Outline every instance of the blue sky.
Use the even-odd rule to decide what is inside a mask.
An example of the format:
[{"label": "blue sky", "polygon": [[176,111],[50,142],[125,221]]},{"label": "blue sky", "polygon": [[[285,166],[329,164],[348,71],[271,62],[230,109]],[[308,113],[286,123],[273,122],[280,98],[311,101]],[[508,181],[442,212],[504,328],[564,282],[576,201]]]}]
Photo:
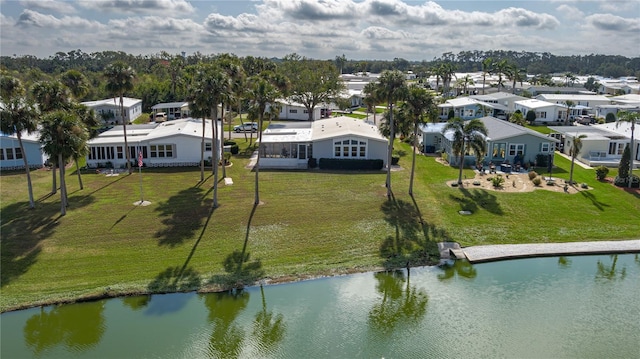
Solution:
[{"label": "blue sky", "polygon": [[349,59],[372,59],[389,60],[397,57],[412,60],[430,60],[447,52],[457,53],[466,50],[504,50],[546,52],[558,55],[608,54],[640,57],[640,0],[568,0],[490,1],[314,0],[193,1],[181,0],[0,0],[0,54],[48,57],[59,51],[81,50],[88,53],[106,50],[124,51],[133,54],[155,54],[161,51],[211,54],[228,52],[241,56],[281,57],[293,52],[312,58],[331,59],[343,54]]}]

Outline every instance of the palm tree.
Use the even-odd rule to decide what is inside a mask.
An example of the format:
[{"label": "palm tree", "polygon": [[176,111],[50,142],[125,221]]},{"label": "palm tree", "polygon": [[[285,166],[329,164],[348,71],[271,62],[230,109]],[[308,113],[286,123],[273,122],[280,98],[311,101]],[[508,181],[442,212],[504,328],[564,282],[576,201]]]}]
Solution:
[{"label": "palm tree", "polygon": [[571,155],[571,162],[570,175],[569,184],[574,184],[573,179],[574,165],[575,159],[580,152],[582,148],[582,139],[587,137],[587,136],[583,134],[584,135],[578,135],[572,138],[572,148],[570,149]]},{"label": "palm tree", "polygon": [[454,139],[452,145],[453,154],[459,157],[459,172],[458,185],[462,184],[462,173],[464,164],[465,144],[468,142],[473,150],[479,150],[482,148],[486,148],[486,138],[488,132],[483,122],[478,119],[473,119],[469,121],[465,121],[458,117],[456,117],[448,121],[443,130],[443,134],[449,131],[453,131]]},{"label": "palm tree", "polygon": [[125,150],[128,173],[132,173],[130,153],[128,143],[126,126],[129,119],[125,119],[123,99],[125,92],[132,90],[134,86],[133,83],[136,75],[134,70],[124,62],[120,61],[117,61],[107,66],[103,75],[106,79],[106,90],[114,95],[119,97],[120,113],[122,120],[125,146]]},{"label": "palm tree", "polygon": [[565,119],[565,125],[568,125],[569,123],[570,116],[571,112],[571,110],[575,105],[575,103],[571,100],[567,100],[566,99],[565,104],[567,107],[567,115]]},{"label": "palm tree", "polygon": [[77,70],[72,69],[62,74],[60,79],[63,84],[68,88],[72,95],[74,99],[78,101],[89,92],[89,83],[87,79],[81,72]]},{"label": "palm tree", "polygon": [[270,74],[262,73],[257,76],[250,79],[250,86],[247,94],[253,108],[253,110],[257,115],[259,120],[258,125],[259,130],[258,135],[259,136],[257,141],[259,145],[258,154],[254,168],[255,172],[255,199],[254,204],[257,205],[260,203],[259,194],[259,174],[260,152],[260,146],[262,146],[262,131],[264,118],[267,104],[273,103],[278,97],[280,93],[274,84],[272,84],[268,79]]},{"label": "palm tree", "polygon": [[66,215],[67,199],[67,194],[65,178],[65,164],[68,159],[78,154],[86,144],[88,137],[88,131],[75,114],[62,110],[56,110],[47,114],[43,119],[40,131],[40,142],[43,146],[43,151],[53,158],[57,158],[57,162],[60,167],[60,184],[61,206],[61,215]]},{"label": "palm tree", "polygon": [[493,70],[493,59],[489,57],[489,58],[484,59],[482,62],[483,82],[483,96],[485,93],[485,89],[486,75],[488,74],[492,74]]},{"label": "palm tree", "polygon": [[407,89],[405,77],[403,73],[396,70],[392,71],[386,70],[381,75],[379,80],[377,94],[386,101],[389,115],[389,124],[390,130],[388,151],[387,158],[387,177],[386,181],[387,193],[387,198],[391,200],[391,165],[393,148],[393,144],[395,137],[393,114],[393,107],[396,101],[402,99],[405,95]]},{"label": "palm tree", "polygon": [[[68,92],[64,86],[60,81],[41,81],[33,84],[30,90],[31,97],[35,99],[41,115],[57,110],[67,109],[69,106],[69,97]],[[52,164],[52,188],[51,193],[53,194],[57,193],[56,172],[56,167],[60,166],[55,157],[49,159]]]},{"label": "palm tree", "polygon": [[635,126],[636,123],[640,122],[640,113],[636,112],[622,111],[618,113],[616,124],[616,128],[623,122],[630,122],[631,126],[630,132],[631,134],[629,147],[631,156],[630,157],[629,173],[629,177],[628,187],[631,188],[633,180],[633,172],[634,161],[637,155],[634,150],[635,146],[634,136]]},{"label": "palm tree", "polygon": [[522,82],[526,77],[526,71],[523,69],[519,69],[515,63],[512,63],[507,65],[506,73],[507,77],[512,80],[512,94],[515,94],[516,87],[516,83],[519,82],[522,84]]},{"label": "palm tree", "polygon": [[433,107],[433,100],[430,94],[423,88],[415,84],[410,86],[405,103],[413,120],[414,127],[413,132],[413,143],[412,166],[410,178],[409,194],[413,196],[413,187],[418,136],[418,129],[420,124],[424,122],[424,115],[430,107]]},{"label": "palm tree", "polygon": [[23,132],[32,133],[36,131],[37,127],[37,111],[33,104],[29,102],[25,96],[25,90],[20,81],[16,78],[3,75],[0,79],[0,98],[4,106],[1,107],[0,116],[0,131],[7,135],[16,135],[22,155],[24,163],[27,180],[29,200],[29,208],[35,208],[35,204],[28,160],[22,140],[22,136]]},{"label": "palm tree", "polygon": [[503,75],[507,74],[508,67],[509,65],[507,61],[503,59],[495,63],[493,68],[494,72],[498,74],[498,89],[499,91],[501,87],[504,88]]},{"label": "palm tree", "polygon": [[442,62],[439,67],[439,71],[443,81],[443,93],[444,97],[448,97],[449,91],[453,77],[455,77],[456,65],[450,62]]},{"label": "palm tree", "polygon": [[364,86],[363,91],[365,95],[364,102],[367,106],[367,111],[371,110],[373,113],[374,124],[376,124],[376,104],[380,101],[377,90],[377,84],[373,82],[369,82]]},{"label": "palm tree", "polygon": [[[88,139],[92,139],[98,136],[99,123],[93,109],[90,109],[84,105],[75,103],[76,104],[72,104],[71,111],[86,128],[88,135]],[[90,150],[85,142],[85,145],[78,149],[76,153],[74,153],[73,159],[76,166],[76,171],[79,183],[80,189],[84,189],[79,164],[79,159],[85,157]]]}]

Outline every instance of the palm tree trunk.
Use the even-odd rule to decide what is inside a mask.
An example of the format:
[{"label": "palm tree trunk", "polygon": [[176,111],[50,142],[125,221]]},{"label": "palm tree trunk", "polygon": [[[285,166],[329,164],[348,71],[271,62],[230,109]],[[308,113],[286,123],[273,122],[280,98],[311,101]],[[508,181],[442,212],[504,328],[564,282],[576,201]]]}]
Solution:
[{"label": "palm tree trunk", "polygon": [[462,183],[462,174],[464,165],[465,151],[465,140],[463,139],[461,151],[459,159],[459,172],[458,185],[461,185]]},{"label": "palm tree trunk", "polygon": [[576,151],[573,151],[573,153],[571,159],[570,175],[569,184],[573,184],[573,174],[574,170],[575,154]]},{"label": "palm tree trunk", "polygon": [[80,171],[78,160],[77,158],[74,158],[74,163],[75,161],[77,175],[79,183],[80,190],[83,190],[83,183]]},{"label": "palm tree trunk", "polygon": [[213,119],[212,123],[213,125],[213,141],[212,139],[213,158],[212,162],[213,168],[214,182],[213,187],[214,185],[213,192],[213,208],[218,208],[218,200],[217,196],[218,186],[218,167],[219,161],[218,156],[219,158],[218,150],[221,148],[215,143],[218,138],[217,129],[217,104],[212,111]]},{"label": "palm tree trunk", "polygon": [[388,158],[386,183],[387,191],[387,197],[389,201],[391,198],[391,172],[392,158],[393,144],[395,135],[394,130],[393,109],[393,105],[390,101],[388,105],[389,110],[390,126],[390,135],[388,149]]},{"label": "palm tree trunk", "polygon": [[128,145],[127,135],[126,124],[127,120],[125,119],[124,112],[123,100],[123,96],[121,93],[120,98],[120,104],[121,112],[120,114],[122,119],[124,136],[125,147],[127,166],[128,173],[131,174],[132,172],[130,153],[130,151]]},{"label": "palm tree trunk", "polygon": [[64,165],[62,165],[63,161],[63,157],[61,153],[58,156],[58,162],[61,164],[59,174],[60,172],[60,182],[61,186],[60,186],[61,208],[61,213],[60,211],[61,216],[67,215],[66,214],[66,198],[64,182]]},{"label": "palm tree trunk", "polygon": [[202,119],[202,130],[201,151],[201,159],[200,163],[201,175],[200,182],[204,181],[204,159],[205,145],[205,141],[206,121],[204,117]]},{"label": "palm tree trunk", "polygon": [[21,132],[16,130],[16,133],[23,158],[25,169],[27,180],[28,188],[29,202],[29,206],[31,209],[35,208],[35,203],[33,193],[32,183],[30,173],[30,169],[28,163],[27,155],[24,148],[21,137]]},{"label": "palm tree trunk", "polygon": [[631,133],[630,154],[630,160],[629,175],[628,188],[632,188],[633,173],[634,161],[636,156],[634,154],[635,150],[634,152],[635,144],[634,139],[635,123],[636,121],[633,117],[631,120]]},{"label": "palm tree trunk", "polygon": [[[254,204],[257,205],[260,203],[259,192],[259,172],[260,152],[259,154],[262,136],[262,131],[260,131],[258,135],[257,141],[258,143],[258,152],[256,160],[256,163],[254,167],[255,175],[255,199]],[[259,118],[259,127],[261,130],[263,123],[263,114],[264,110],[262,108],[261,111]]]},{"label": "palm tree trunk", "polygon": [[52,187],[51,194],[56,194],[57,192],[57,184],[56,171],[57,163],[54,162],[52,165]]},{"label": "palm tree trunk", "polygon": [[413,195],[413,187],[415,168],[416,155],[417,143],[417,139],[418,123],[416,120],[415,124],[413,138],[413,147],[412,162],[412,166],[410,178],[409,195]]},{"label": "palm tree trunk", "polygon": [[[221,136],[220,147],[221,155],[222,159],[221,164],[222,162],[222,178],[226,178],[226,165],[224,155],[224,128],[222,127],[220,131],[221,131],[220,138]],[[223,125],[225,120],[224,117],[224,103],[222,103],[222,110],[221,119]]]}]

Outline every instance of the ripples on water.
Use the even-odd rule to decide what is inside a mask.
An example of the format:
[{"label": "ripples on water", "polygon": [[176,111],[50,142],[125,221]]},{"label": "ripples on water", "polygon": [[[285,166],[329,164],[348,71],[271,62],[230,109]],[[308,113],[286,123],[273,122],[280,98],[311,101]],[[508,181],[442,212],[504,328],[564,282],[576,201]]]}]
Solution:
[{"label": "ripples on water", "polygon": [[527,259],[489,263],[472,266],[459,261],[447,268],[431,267],[385,273],[369,273],[288,284],[251,288],[243,291],[203,295],[192,293],[118,299],[26,310],[2,314],[2,358],[93,358],[97,357],[122,358],[304,358],[478,358],[515,357],[626,358],[639,357],[640,325],[640,258],[634,255]]}]

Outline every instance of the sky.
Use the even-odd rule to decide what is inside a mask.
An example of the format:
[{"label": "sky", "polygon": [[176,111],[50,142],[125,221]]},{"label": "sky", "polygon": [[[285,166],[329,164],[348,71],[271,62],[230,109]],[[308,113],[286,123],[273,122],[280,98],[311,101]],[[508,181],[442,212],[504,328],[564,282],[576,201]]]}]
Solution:
[{"label": "sky", "polygon": [[241,56],[280,57],[293,53],[316,59],[333,59],[342,55],[351,60],[389,60],[400,58],[412,61],[431,60],[447,52],[499,50],[546,52],[556,55],[577,55],[600,54],[640,57],[640,0],[471,0],[418,1],[400,0],[242,0],[237,1],[137,0],[0,0],[0,54],[4,56],[29,55],[46,58],[60,51],[81,50],[86,53],[111,50],[137,55],[158,54],[162,51],[174,54],[199,52],[203,54],[231,53]]}]

